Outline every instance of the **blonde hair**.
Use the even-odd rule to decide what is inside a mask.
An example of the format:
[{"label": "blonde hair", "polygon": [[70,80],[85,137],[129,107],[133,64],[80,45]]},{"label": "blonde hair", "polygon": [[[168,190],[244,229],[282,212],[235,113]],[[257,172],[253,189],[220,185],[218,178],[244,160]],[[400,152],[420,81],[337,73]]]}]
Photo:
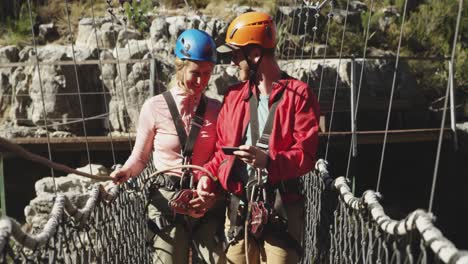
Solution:
[{"label": "blonde hair", "polygon": [[186,93],[190,94],[193,92],[185,86],[184,81],[184,72],[185,66],[187,66],[188,65],[190,61],[188,60],[183,60],[177,57],[176,57],[174,61],[175,70],[176,70],[175,74],[173,78],[170,83],[170,88],[177,86],[185,91]]}]

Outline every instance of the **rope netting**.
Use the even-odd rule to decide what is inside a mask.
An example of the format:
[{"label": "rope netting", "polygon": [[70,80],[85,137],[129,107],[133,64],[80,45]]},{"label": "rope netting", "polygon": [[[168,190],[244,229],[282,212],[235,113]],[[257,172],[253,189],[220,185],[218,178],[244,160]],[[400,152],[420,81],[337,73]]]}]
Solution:
[{"label": "rope netting", "polygon": [[[468,252],[458,250],[434,225],[434,216],[422,210],[416,210],[401,221],[390,219],[379,202],[380,194],[372,191],[366,191],[361,198],[355,197],[349,184],[348,173],[352,159],[355,155],[356,141],[352,140],[350,144],[346,176],[333,179],[328,171],[326,160],[319,160],[314,171],[303,177],[305,204],[305,225],[303,241],[304,253],[302,263],[468,263]],[[151,263],[151,249],[147,245],[147,213],[145,209],[147,199],[145,182],[156,170],[150,161],[147,167],[138,177],[125,184],[117,186],[112,184],[95,184],[89,192],[85,207],[79,209],[64,195],[56,193],[49,218],[43,227],[27,231],[14,219],[6,217],[0,221],[0,263]],[[278,47],[279,57],[287,62],[297,59],[309,59],[309,69],[312,65],[312,59],[325,63],[330,49],[329,44],[335,7],[334,1],[301,1],[295,0],[282,8],[294,8],[288,16],[282,11],[276,19],[279,31],[284,31],[296,36],[304,32],[309,32],[311,39],[281,39]],[[115,49],[117,77],[114,81],[119,84],[113,93],[121,93],[122,103],[126,108],[130,103],[124,90],[126,76],[120,71],[130,65],[119,61],[119,49]],[[365,66],[371,16],[369,16],[365,30],[364,48],[356,104],[351,111],[352,119],[356,118],[359,105],[359,97]],[[342,58],[350,0],[346,4],[342,31],[335,33],[335,39],[339,40],[338,47],[333,47],[338,53],[338,70],[343,60]],[[328,156],[338,84],[338,75],[332,85],[332,108],[324,154]],[[400,37],[396,59],[386,128],[388,132],[394,90],[398,70],[401,41]],[[320,101],[324,96],[324,67],[323,66],[314,86]],[[318,55],[313,51],[305,55],[304,45],[312,42],[312,49],[319,40],[326,45],[322,53]],[[86,93],[80,90],[79,73],[75,56],[73,57],[78,99]],[[77,118],[75,122],[81,120],[86,138],[86,122],[92,120],[83,113],[82,99],[79,100],[81,119]],[[39,78],[40,93],[44,102],[40,61],[35,59],[35,69]],[[376,190],[379,190],[387,135],[385,134]],[[102,83],[102,93],[105,103],[105,114],[96,118],[103,118],[110,113],[107,103],[106,92]],[[114,18],[110,20],[113,26],[119,20],[113,10],[112,1],[108,0],[109,10]],[[112,134],[109,138],[114,164],[116,163]],[[47,130],[49,160],[53,160],[49,134]],[[123,6],[124,1],[120,1],[125,31],[127,27]],[[286,72],[294,69],[295,63],[285,64]],[[88,164],[92,158],[87,141],[86,145]],[[45,112],[42,116],[46,128],[50,121]],[[99,70],[107,65],[99,56]],[[94,30],[97,48],[100,52],[97,30]],[[33,49],[38,53],[33,31]],[[122,121],[128,128],[128,118],[123,116]],[[459,19],[464,1],[460,0]],[[429,212],[431,212],[433,195],[431,193]],[[302,80],[309,82],[312,75],[308,75]],[[132,140],[128,133],[128,141],[131,148]],[[141,101],[131,102],[140,107]],[[143,59],[133,65],[146,63]],[[70,31],[71,18],[67,17]],[[94,28],[96,26],[92,4]],[[133,46],[127,45],[129,54]],[[74,55],[73,42],[69,41]],[[134,17],[136,12],[132,7],[131,11]],[[139,41],[135,46],[140,51]],[[54,171],[51,166],[51,174],[54,178]],[[371,12],[375,1],[371,1]],[[402,25],[406,13],[404,8]],[[454,52],[451,59],[453,64]]]},{"label": "rope netting", "polygon": [[143,183],[156,169],[150,164],[137,178],[123,185],[106,184],[110,187],[106,190],[102,184],[95,184],[89,192],[89,197],[84,208],[77,208],[66,196],[59,194],[55,197],[52,210],[46,224],[41,228],[27,232],[23,231],[22,226],[12,218],[3,218],[0,222],[0,254],[1,263],[150,263],[150,249],[146,246],[147,224],[146,204],[147,204],[146,190],[141,190]]}]

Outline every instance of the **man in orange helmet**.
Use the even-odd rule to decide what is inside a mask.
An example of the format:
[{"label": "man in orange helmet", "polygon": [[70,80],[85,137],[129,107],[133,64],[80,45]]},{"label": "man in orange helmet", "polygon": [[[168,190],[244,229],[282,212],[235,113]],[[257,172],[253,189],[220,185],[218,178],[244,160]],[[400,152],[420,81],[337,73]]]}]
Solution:
[{"label": "man in orange helmet", "polygon": [[[318,124],[319,112],[317,100],[307,84],[291,77],[281,71],[274,56],[276,28],[272,18],[267,14],[259,12],[250,12],[238,16],[227,28],[226,43],[216,49],[222,53],[230,52],[232,56],[232,64],[239,67],[242,82],[229,88],[218,117],[217,130],[217,149],[212,160],[204,166],[218,177],[222,186],[229,194],[226,228],[229,247],[227,252],[228,262],[235,263],[296,263],[300,260],[304,215],[299,177],[311,171],[315,163],[316,151],[318,144]],[[239,147],[234,150],[224,147]]]}]

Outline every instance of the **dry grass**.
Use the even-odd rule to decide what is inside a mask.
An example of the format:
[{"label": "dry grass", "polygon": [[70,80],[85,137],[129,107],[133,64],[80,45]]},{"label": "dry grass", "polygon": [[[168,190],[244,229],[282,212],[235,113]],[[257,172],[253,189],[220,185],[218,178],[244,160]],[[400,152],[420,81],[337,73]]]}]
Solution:
[{"label": "dry grass", "polygon": [[277,1],[273,0],[265,0],[261,1],[257,0],[210,0],[206,5],[203,12],[209,15],[216,16],[225,19],[226,21],[230,21],[235,18],[235,14],[231,13],[231,8],[233,5],[240,6],[242,5],[255,7],[259,7],[263,9],[270,14],[274,14],[277,7]]}]

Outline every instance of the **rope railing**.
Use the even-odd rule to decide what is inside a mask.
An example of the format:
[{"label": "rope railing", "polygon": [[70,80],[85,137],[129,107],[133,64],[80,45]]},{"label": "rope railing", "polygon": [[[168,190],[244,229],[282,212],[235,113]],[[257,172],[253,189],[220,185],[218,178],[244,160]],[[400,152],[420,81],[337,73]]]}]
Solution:
[{"label": "rope railing", "polygon": [[90,192],[90,196],[86,203],[85,207],[81,209],[77,208],[66,195],[60,194],[56,197],[50,215],[50,217],[42,230],[39,234],[29,234],[22,230],[20,225],[16,220],[7,217],[0,220],[0,225],[2,234],[0,236],[0,251],[3,251],[6,244],[5,238],[12,237],[17,241],[21,241],[21,244],[27,248],[32,249],[38,248],[44,246],[48,241],[56,232],[60,221],[65,213],[72,218],[75,223],[79,226],[85,224],[96,205],[99,200],[106,201],[110,201],[114,199],[118,192],[118,186],[108,192],[104,189],[102,185],[96,184]]},{"label": "rope railing", "polygon": [[106,190],[102,184],[94,184],[91,190],[87,193],[88,197],[83,208],[78,208],[65,194],[57,194],[47,221],[43,227],[33,229],[31,233],[23,231],[21,225],[14,219],[7,217],[0,220],[0,263],[20,262],[49,263],[151,263],[149,251],[145,243],[146,235],[146,210],[145,206],[147,202],[145,192],[134,186],[140,186],[155,170],[151,164],[134,180],[124,185],[115,185],[111,183]]},{"label": "rope railing", "polygon": [[332,263],[432,263],[437,260],[446,263],[468,263],[468,252],[459,250],[442,233],[434,224],[434,218],[432,214],[420,209],[413,211],[401,220],[394,220],[385,213],[384,208],[379,201],[382,195],[371,190],[366,191],[360,198],[354,196],[345,177],[340,177],[335,180],[333,185],[339,194],[338,208],[334,211],[335,223],[330,229],[331,245],[329,258]]}]

